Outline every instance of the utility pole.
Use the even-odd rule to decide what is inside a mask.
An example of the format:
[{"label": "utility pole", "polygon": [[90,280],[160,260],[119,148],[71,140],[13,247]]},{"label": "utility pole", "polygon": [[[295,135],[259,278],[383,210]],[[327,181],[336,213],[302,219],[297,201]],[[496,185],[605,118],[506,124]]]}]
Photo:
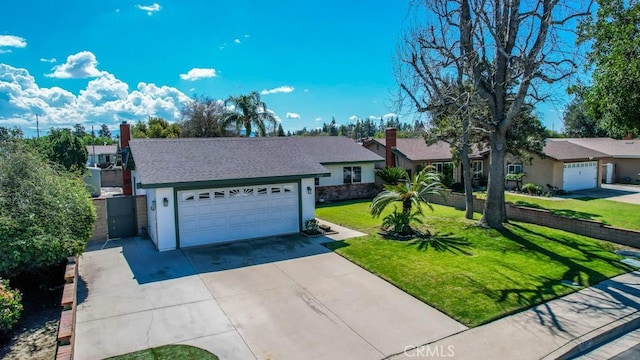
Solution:
[{"label": "utility pole", "polygon": [[92,147],[93,157],[91,162],[94,167],[95,167],[96,163],[95,150],[95,139],[94,124],[92,124]]},{"label": "utility pole", "polygon": [[39,140],[39,134],[40,136],[39,127],[39,114],[36,113],[36,119],[37,135],[37,140]]}]

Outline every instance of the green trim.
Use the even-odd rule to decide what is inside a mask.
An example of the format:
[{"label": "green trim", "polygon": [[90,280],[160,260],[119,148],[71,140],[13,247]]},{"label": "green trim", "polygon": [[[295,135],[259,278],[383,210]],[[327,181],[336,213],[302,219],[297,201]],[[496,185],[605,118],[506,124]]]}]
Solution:
[{"label": "green trim", "polygon": [[319,164],[324,165],[332,165],[347,164],[351,164],[370,163],[377,163],[386,161],[383,159],[379,159],[381,160],[371,160],[353,161],[349,161],[329,162],[322,162]]},{"label": "green trim", "polygon": [[175,225],[176,245],[176,249],[180,249],[181,248],[180,243],[179,224],[178,203],[178,198],[177,191],[174,187],[173,191],[174,195],[173,197],[174,199],[174,213]]},{"label": "green trim", "polygon": [[326,177],[330,177],[331,173],[320,173],[316,174],[307,174],[303,175],[255,178],[243,178],[235,179],[215,180],[186,182],[166,183],[148,184],[140,184],[140,189],[161,188],[167,188],[171,187],[175,189],[184,190],[223,187],[235,186],[256,185],[290,182],[295,182],[305,178]]}]

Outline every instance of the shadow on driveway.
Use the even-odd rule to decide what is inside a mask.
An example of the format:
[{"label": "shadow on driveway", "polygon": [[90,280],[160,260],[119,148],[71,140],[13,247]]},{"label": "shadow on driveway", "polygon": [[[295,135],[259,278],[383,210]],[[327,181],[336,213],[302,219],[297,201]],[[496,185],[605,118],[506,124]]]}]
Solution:
[{"label": "shadow on driveway", "polygon": [[138,284],[144,284],[189,276],[202,273],[215,272],[268,263],[332,252],[321,244],[332,240],[325,237],[308,238],[301,235],[289,235],[226,243],[201,246],[162,252],[157,252],[154,244],[150,239],[133,238],[121,239],[90,243],[86,251],[92,251],[122,247],[122,253]]}]

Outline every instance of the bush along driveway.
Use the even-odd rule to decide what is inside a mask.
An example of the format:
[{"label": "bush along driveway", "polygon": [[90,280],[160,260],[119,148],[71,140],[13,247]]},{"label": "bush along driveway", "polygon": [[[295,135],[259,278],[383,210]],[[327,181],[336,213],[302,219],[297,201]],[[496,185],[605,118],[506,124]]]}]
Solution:
[{"label": "bush along driveway", "polygon": [[371,272],[387,280],[401,289],[468,326],[473,327],[600,282],[633,269],[618,261],[622,258],[612,252],[618,248],[611,244],[571,233],[530,224],[513,222],[501,231],[476,227],[475,220],[466,220],[462,211],[434,204],[434,211],[425,208],[425,225],[420,225],[434,234],[431,238],[406,241],[387,240],[378,234],[380,220],[372,218],[368,211],[369,202],[361,201],[324,206],[317,209],[316,214],[319,218],[368,233],[369,236],[326,244],[328,247]]}]

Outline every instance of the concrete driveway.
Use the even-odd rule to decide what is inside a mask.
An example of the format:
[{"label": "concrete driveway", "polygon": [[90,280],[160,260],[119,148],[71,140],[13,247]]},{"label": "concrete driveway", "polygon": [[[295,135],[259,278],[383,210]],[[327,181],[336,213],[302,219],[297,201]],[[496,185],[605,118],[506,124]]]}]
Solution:
[{"label": "concrete driveway", "polygon": [[325,248],[320,243],[332,240],[322,237],[309,239],[301,236],[289,236],[157,253],[150,240],[134,239],[111,241],[104,246],[95,243],[80,259],[80,283],[75,342],[75,359],[98,359],[165,344],[182,343],[204,348],[226,359],[379,359],[402,351],[407,347],[439,339],[466,329],[464,326]]},{"label": "concrete driveway", "polygon": [[601,188],[575,191],[568,197],[575,198],[585,197],[594,198],[600,198],[614,201],[623,202],[634,204],[640,204],[640,186],[616,184],[602,184]]}]

